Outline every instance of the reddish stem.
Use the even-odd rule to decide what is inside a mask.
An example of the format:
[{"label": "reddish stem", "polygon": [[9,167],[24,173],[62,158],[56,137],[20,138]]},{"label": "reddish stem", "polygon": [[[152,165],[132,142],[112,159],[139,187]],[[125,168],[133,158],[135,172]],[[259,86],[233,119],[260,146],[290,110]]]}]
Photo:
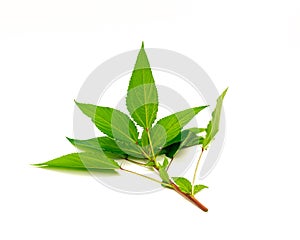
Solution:
[{"label": "reddish stem", "polygon": [[187,200],[189,201],[202,210],[202,211],[207,212],[208,210],[205,206],[198,201],[194,196],[187,194],[181,191],[177,185],[173,183],[170,184],[173,186],[174,191],[175,191]]}]

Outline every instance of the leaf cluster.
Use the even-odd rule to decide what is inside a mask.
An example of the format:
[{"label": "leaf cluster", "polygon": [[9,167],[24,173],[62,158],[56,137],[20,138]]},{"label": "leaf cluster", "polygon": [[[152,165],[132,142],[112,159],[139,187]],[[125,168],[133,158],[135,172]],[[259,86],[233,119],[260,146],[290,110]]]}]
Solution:
[{"label": "leaf cluster", "polygon": [[[130,116],[118,110],[113,108],[74,101],[77,106],[95,125],[104,135],[96,138],[86,139],[77,139],[67,138],[69,142],[82,152],[76,152],[42,163],[34,165],[41,167],[56,167],[97,170],[101,169],[120,170],[124,170],[118,160],[123,159],[139,164],[158,172],[162,185],[171,188],[174,183],[182,193],[189,195],[193,195],[207,187],[203,185],[198,185],[192,186],[191,182],[185,178],[181,177],[169,177],[167,170],[173,159],[181,149],[201,144],[203,149],[207,149],[209,145],[218,132],[223,99],[226,93],[227,89],[218,97],[216,107],[212,114],[212,118],[206,128],[184,128],[198,113],[208,106],[197,106],[174,113],[158,120],[156,119],[159,105],[157,90],[151,68],[144,47],[142,43],[128,86],[126,100],[126,105]],[[157,161],[157,157],[161,155],[165,156],[163,163],[161,164]],[[137,126],[143,128],[142,132],[138,132]]]}]

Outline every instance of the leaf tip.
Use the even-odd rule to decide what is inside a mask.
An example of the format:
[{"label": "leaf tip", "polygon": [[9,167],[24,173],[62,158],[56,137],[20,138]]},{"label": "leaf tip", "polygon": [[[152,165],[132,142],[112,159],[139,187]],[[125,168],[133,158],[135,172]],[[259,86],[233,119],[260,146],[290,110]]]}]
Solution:
[{"label": "leaf tip", "polygon": [[144,41],[142,41],[142,43],[141,48],[144,49]]},{"label": "leaf tip", "polygon": [[194,108],[194,110],[197,114],[198,113],[202,110],[210,106],[208,105],[203,105],[205,106],[201,106]]},{"label": "leaf tip", "polygon": [[221,93],[222,98],[224,98],[227,92],[229,87],[228,87],[223,91],[222,95]]},{"label": "leaf tip", "polygon": [[78,100],[77,102],[75,98],[74,101],[75,105],[79,107],[80,102],[79,104]]},{"label": "leaf tip", "polygon": [[77,101],[74,99],[74,102],[79,109],[82,110],[82,107],[86,104],[82,103],[81,103]]},{"label": "leaf tip", "polygon": [[31,166],[36,167],[42,167],[47,165],[44,163],[36,163],[34,164],[30,164]]},{"label": "leaf tip", "polygon": [[66,136],[65,137],[68,141],[72,143],[73,141],[73,139]]}]

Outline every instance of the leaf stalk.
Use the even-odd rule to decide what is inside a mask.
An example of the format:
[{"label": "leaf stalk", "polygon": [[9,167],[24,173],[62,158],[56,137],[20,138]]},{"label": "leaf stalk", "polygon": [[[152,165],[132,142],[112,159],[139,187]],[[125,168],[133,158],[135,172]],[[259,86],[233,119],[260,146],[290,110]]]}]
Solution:
[{"label": "leaf stalk", "polygon": [[132,171],[128,169],[123,169],[125,168],[120,167],[120,170],[130,173],[134,174],[138,176],[143,177],[149,180],[153,181],[157,183],[162,184],[162,182],[158,180],[147,176],[139,173],[137,172]]},{"label": "leaf stalk", "polygon": [[202,157],[204,150],[203,146],[202,148],[201,146],[201,152],[197,161],[197,162],[194,173],[192,183],[192,195],[194,195],[194,189],[196,178],[198,172],[199,164],[200,166],[200,161]]},{"label": "leaf stalk", "polygon": [[156,160],[156,156],[155,155],[153,146],[149,131],[150,130],[146,129],[147,133],[150,146],[152,154],[153,160],[155,164],[156,168],[160,167],[159,166]]}]

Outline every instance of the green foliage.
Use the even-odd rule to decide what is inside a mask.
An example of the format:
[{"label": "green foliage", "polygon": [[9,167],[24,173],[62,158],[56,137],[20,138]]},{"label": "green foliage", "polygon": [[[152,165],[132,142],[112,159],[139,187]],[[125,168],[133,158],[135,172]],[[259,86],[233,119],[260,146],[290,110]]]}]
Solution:
[{"label": "green foliage", "polygon": [[165,183],[170,183],[170,178],[166,170],[162,167],[160,168],[159,169],[159,174],[164,184]]},{"label": "green foliage", "polygon": [[74,146],[80,150],[90,152],[98,152],[111,153],[118,154],[120,159],[126,158],[127,154],[123,151],[120,148],[117,144],[116,141],[108,137],[101,137],[84,140],[82,140],[72,139],[67,137],[67,138]]},{"label": "green foliage", "polygon": [[86,151],[88,152],[90,151],[103,152],[108,156],[119,159],[123,159],[129,156],[134,158],[138,158],[142,159],[145,158],[140,149],[138,145],[128,142],[123,142],[118,140],[114,140],[108,137],[97,137],[99,138],[95,138],[84,140],[79,140],[75,139],[67,138],[74,146],[80,150]]},{"label": "green foliage", "polygon": [[155,153],[159,152],[159,150],[163,147],[167,145],[167,143],[171,141],[180,134],[180,132],[185,125],[189,122],[202,110],[208,106],[200,106],[202,107],[198,107],[189,109],[175,113],[163,118],[157,122],[155,126],[149,131],[150,135],[151,140],[152,138],[153,148],[155,149]]},{"label": "green foliage", "polygon": [[151,127],[156,118],[157,113],[158,109],[158,95],[154,80],[148,59],[144,47],[143,43],[138,55],[132,75],[129,84],[126,100],[127,108],[135,122],[142,127],[148,129]]},{"label": "green foliage", "polygon": [[219,127],[221,112],[222,108],[223,100],[227,92],[228,88],[224,90],[222,94],[218,97],[216,106],[212,114],[212,118],[208,125],[207,124],[206,132],[206,136],[203,141],[203,147],[205,150],[217,133],[219,129]]},{"label": "green foliage", "polygon": [[165,157],[162,165],[161,166],[162,168],[167,169],[169,162],[167,158]]},{"label": "green foliage", "polygon": [[192,186],[189,180],[183,177],[173,177],[173,179],[178,187],[179,187],[182,192],[189,194],[191,194],[192,188]]},{"label": "green foliage", "polygon": [[138,139],[138,132],[134,123],[127,115],[118,110],[112,108],[106,107],[96,106],[91,104],[87,104],[79,103],[75,101],[76,104],[85,115],[89,117],[99,130],[108,136],[115,139],[121,140],[132,143],[136,143]]},{"label": "green foliage", "polygon": [[202,185],[198,184],[200,185],[195,185],[194,188],[194,194],[196,194],[202,190],[209,187],[206,187],[208,186]]},{"label": "green foliage", "polygon": [[167,157],[174,158],[177,153],[183,148],[191,147],[197,145],[201,144],[203,140],[203,137],[197,135],[198,131],[194,131],[197,129],[192,128],[194,129],[187,129],[183,131],[179,134],[171,141],[166,144],[167,146],[163,148],[160,154],[162,154],[164,153]]},{"label": "green foliage", "polygon": [[[71,144],[83,152],[73,153],[42,163],[33,165],[40,167],[55,168],[86,169],[99,170],[117,170],[124,171],[135,174],[160,183],[164,187],[172,189],[187,198],[204,211],[208,211],[192,196],[207,187],[203,185],[195,185],[196,174],[200,159],[198,161],[194,176],[193,183],[183,177],[178,177],[170,178],[167,171],[177,153],[182,149],[193,146],[201,146],[202,151],[201,155],[215,137],[219,129],[220,118],[223,100],[226,93],[227,89],[223,92],[217,100],[216,106],[212,114],[212,118],[206,128],[195,128],[183,129],[198,113],[208,106],[198,106],[174,113],[159,120],[154,124],[157,116],[158,108],[158,95],[149,61],[144,48],[144,44],[142,44],[128,85],[126,100],[126,105],[129,112],[130,116],[116,109],[90,104],[75,102],[77,106],[95,125],[105,136],[83,140],[67,138]],[[157,172],[162,181],[122,168],[116,160],[120,159],[142,166]],[[160,164],[156,158],[160,155],[164,155],[164,160]],[[140,134],[137,130],[136,124],[144,129]]]},{"label": "green foliage", "polygon": [[[192,186],[191,182],[187,179],[183,177],[173,177],[173,179],[176,184],[180,189],[183,192],[187,194],[192,195]],[[203,185],[195,185],[194,188],[194,195],[201,191],[202,190],[209,187]]]},{"label": "green foliage", "polygon": [[77,169],[83,169],[100,170],[115,169],[119,169],[120,167],[117,162],[112,159],[108,158],[105,154],[103,154],[92,152],[86,152],[82,153],[72,153],[43,163],[37,164],[34,166],[45,167],[70,168]]}]

